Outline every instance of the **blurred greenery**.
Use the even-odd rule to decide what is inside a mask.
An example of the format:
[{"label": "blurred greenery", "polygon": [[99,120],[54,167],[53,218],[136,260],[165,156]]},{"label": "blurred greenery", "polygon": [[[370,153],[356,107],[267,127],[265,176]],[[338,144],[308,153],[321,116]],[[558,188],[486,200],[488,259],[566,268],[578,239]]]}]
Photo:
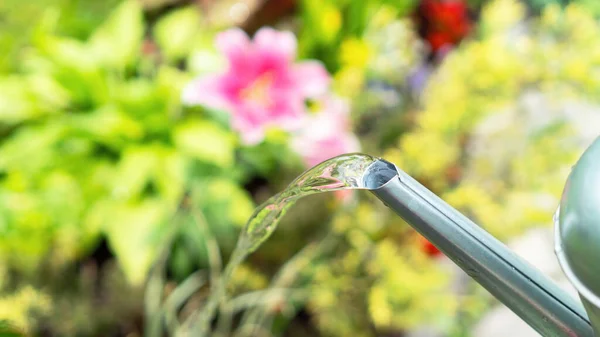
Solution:
[{"label": "blurred greenery", "polygon": [[[211,1],[154,2],[150,8],[135,0],[48,0],[24,1],[7,0],[0,2],[0,188],[0,336],[10,335],[89,336],[159,336],[189,331],[234,247],[238,232],[257,205],[282,188],[304,169],[300,156],[289,147],[290,135],[280,130],[269,131],[263,144],[243,146],[224,111],[181,106],[181,90],[191,79],[221,70],[226,62],[212,44],[216,34],[231,17],[215,23]],[[503,241],[513,238],[534,227],[549,226],[570,166],[598,133],[599,97],[600,30],[594,1],[469,1],[476,20],[476,30],[442,57],[431,57],[415,16],[417,1],[297,0],[293,13],[276,18],[273,26],[292,29],[298,37],[299,57],[323,61],[332,76],[332,91],[351,102],[353,128],[365,153],[382,156],[398,165]],[[236,271],[230,284],[232,320],[227,312],[219,312],[217,328],[248,335],[245,329],[258,328],[266,336],[369,336],[404,333],[425,325],[447,336],[468,336],[471,327],[493,302],[480,288],[468,283],[466,295],[452,292],[453,270],[422,246],[423,239],[370,195],[311,197],[294,205],[275,234]],[[251,11],[263,8],[248,1],[248,17],[262,17]]]},{"label": "blurred greenery", "polygon": [[45,20],[56,21],[56,29],[59,33],[77,39],[85,39],[106,17],[121,0],[90,0],[86,1],[76,0],[39,0],[23,2],[16,0],[5,0],[0,5],[0,45],[3,52],[0,56],[0,72],[9,71],[15,67],[20,55],[21,49],[27,46],[39,25],[43,25]]},{"label": "blurred greenery", "polygon": [[[300,36],[300,46],[301,54],[322,60],[331,71],[337,71],[340,67],[338,56],[343,43],[361,38],[369,24],[382,9],[388,11],[387,15],[393,17],[408,15],[416,4],[417,0],[403,0],[399,1],[379,0],[364,1],[330,0],[323,1],[317,0],[302,0],[299,5],[301,9],[299,13],[303,26]],[[353,50],[342,54],[347,57],[361,57],[361,51]]]}]

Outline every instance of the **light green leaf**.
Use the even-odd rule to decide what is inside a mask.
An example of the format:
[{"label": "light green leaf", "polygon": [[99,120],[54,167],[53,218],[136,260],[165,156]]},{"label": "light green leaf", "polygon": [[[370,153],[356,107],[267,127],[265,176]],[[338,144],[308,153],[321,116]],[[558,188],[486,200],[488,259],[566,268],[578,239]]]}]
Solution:
[{"label": "light green leaf", "polygon": [[207,213],[210,213],[209,217],[215,217],[214,222],[218,220],[221,222],[226,221],[235,226],[243,226],[247,221],[254,210],[255,206],[247,192],[234,182],[228,179],[214,179],[209,182],[203,194],[203,199],[210,209]]},{"label": "light green leaf", "polygon": [[182,71],[176,68],[168,66],[161,66],[157,72],[156,81],[156,85],[160,93],[171,98],[176,98],[178,103],[180,102],[181,92],[183,88],[191,79],[188,73]]},{"label": "light green leaf", "polygon": [[143,13],[141,5],[139,1],[129,0],[121,4],[103,25],[98,28],[92,36],[89,42],[95,56],[102,64],[112,69],[121,70],[134,62],[140,50],[144,31]]},{"label": "light green leaf", "polygon": [[41,113],[37,108],[27,85],[27,81],[21,77],[13,76],[0,79],[0,121],[7,123],[15,123],[35,117]]},{"label": "light green leaf", "polygon": [[191,73],[198,75],[217,72],[222,70],[226,68],[227,63],[223,56],[212,47],[208,46],[193,50],[187,59],[187,63],[188,69]]},{"label": "light green leaf", "polygon": [[179,202],[183,194],[186,180],[186,161],[184,157],[175,151],[166,151],[160,155],[160,162],[155,169],[154,178],[157,188],[162,196],[168,201],[170,205],[176,206]]},{"label": "light green leaf", "polygon": [[35,126],[23,128],[15,135],[3,143],[2,147],[0,147],[0,168],[9,171],[22,171],[29,174],[36,173],[48,166],[53,164],[55,160],[53,147],[64,134],[64,129],[61,125],[53,124],[47,124],[40,126]]},{"label": "light green leaf", "polygon": [[190,78],[188,74],[173,67],[165,66],[161,66],[158,70],[156,81],[157,91],[164,100],[167,106],[166,109],[170,117],[177,116],[181,113],[181,93],[185,85],[189,82]]},{"label": "light green leaf", "polygon": [[33,74],[28,76],[13,76],[0,78],[0,121],[7,123],[15,123],[36,118],[51,113],[55,112],[66,106],[70,100],[70,94],[55,80],[49,76],[41,74]]},{"label": "light green leaf", "polygon": [[96,141],[117,146],[123,144],[127,141],[141,138],[144,134],[143,126],[137,121],[127,115],[119,109],[113,106],[105,106],[97,110],[88,114],[70,116],[71,127],[78,132],[86,132]]},{"label": "light green leaf", "polygon": [[181,151],[187,154],[203,161],[215,164],[222,167],[231,167],[234,161],[234,139],[233,135],[213,123],[206,121],[189,121],[175,128],[173,137],[176,145]]},{"label": "light green leaf", "polygon": [[55,110],[62,110],[70,103],[71,97],[70,93],[57,81],[53,78],[49,76],[41,74],[37,74],[28,76],[27,81],[31,91],[35,95],[39,105],[43,108]]},{"label": "light green leaf", "polygon": [[0,320],[0,337],[20,337],[25,336],[14,324],[6,320]]},{"label": "light green leaf", "polygon": [[118,165],[116,176],[113,182],[113,196],[117,198],[127,200],[138,197],[144,189],[152,177],[154,169],[158,162],[159,158],[159,154],[156,148],[150,147],[132,147],[125,150]]},{"label": "light green leaf", "polygon": [[88,105],[91,101],[96,102],[105,101],[107,96],[106,77],[103,73],[98,60],[94,56],[93,50],[89,45],[73,39],[50,36],[46,36],[37,40],[37,49],[24,54],[24,69],[33,74],[42,73],[51,77],[68,93],[69,101],[77,104]]},{"label": "light green leaf", "polygon": [[[232,248],[235,244],[239,228],[245,224],[253,212],[255,206],[249,194],[238,184],[228,177],[216,178],[209,178],[205,177],[194,183],[191,196],[193,207],[198,209],[204,216],[212,234],[214,235],[222,249],[227,250]],[[205,254],[204,240],[197,243],[199,256]],[[193,230],[188,233],[187,237],[191,238],[195,238],[192,233],[198,231],[193,225]]]},{"label": "light green leaf", "polygon": [[[97,67],[97,63],[90,53],[90,46],[77,40],[67,38],[51,36],[45,36],[37,41],[37,46],[42,55],[60,66],[75,69],[82,73],[89,73],[94,71]],[[35,52],[32,56],[36,57]]]},{"label": "light green leaf", "polygon": [[200,31],[199,13],[193,6],[189,6],[170,13],[159,21],[154,28],[153,34],[157,43],[158,43],[164,56],[169,60],[176,60],[187,55],[193,46],[193,43]]},{"label": "light green leaf", "polygon": [[155,103],[155,98],[156,94],[155,89],[155,84],[150,80],[146,78],[136,78],[128,81],[119,82],[114,84],[115,96],[119,103],[131,108],[142,106],[149,103]]},{"label": "light green leaf", "polygon": [[161,235],[157,235],[166,227],[164,221],[167,213],[163,203],[158,200],[146,200],[135,204],[123,204],[116,206],[112,209],[110,223],[106,224],[105,230],[109,244],[124,272],[128,280],[134,285],[140,285],[145,279],[150,268],[158,253],[159,242]]}]

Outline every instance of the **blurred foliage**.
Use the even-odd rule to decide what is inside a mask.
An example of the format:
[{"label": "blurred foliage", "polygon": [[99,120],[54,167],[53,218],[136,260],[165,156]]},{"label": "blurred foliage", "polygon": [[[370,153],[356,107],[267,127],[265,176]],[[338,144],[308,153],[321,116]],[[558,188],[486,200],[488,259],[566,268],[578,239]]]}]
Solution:
[{"label": "blurred foliage", "polygon": [[121,0],[36,0],[24,2],[15,0],[6,0],[0,3],[0,49],[4,51],[0,57],[0,73],[12,70],[16,67],[23,48],[30,42],[31,37],[35,34],[36,24],[32,24],[45,17],[54,17],[57,21],[56,30],[60,33],[78,39],[85,39],[102,21]]},{"label": "blurred foliage", "polygon": [[[475,217],[499,238],[508,238],[531,226],[550,224],[549,217],[556,205],[571,164],[577,159],[585,147],[594,137],[578,129],[581,122],[596,113],[572,112],[566,104],[575,100],[591,100],[597,97],[600,86],[596,78],[588,74],[598,72],[598,51],[593,47],[600,38],[600,29],[595,20],[581,7],[572,4],[563,11],[557,6],[547,7],[542,16],[523,29],[524,8],[520,3],[510,0],[497,0],[487,6],[482,14],[479,38],[462,46],[447,58],[426,89],[423,110],[417,117],[415,130],[402,137],[398,149],[391,149],[387,157],[415,176],[420,178],[452,204]],[[546,99],[547,105],[526,103],[529,98],[539,96]],[[564,104],[559,108],[550,108],[557,104]]]},{"label": "blurred foliage", "polygon": [[4,321],[4,327],[0,322],[0,336],[19,336],[18,327],[27,327],[33,324],[32,318],[50,311],[50,302],[48,296],[40,293],[29,286],[27,286],[12,294],[0,297],[0,316]]},{"label": "blurred foliage", "polygon": [[456,311],[456,299],[448,287],[451,276],[423,251],[416,249],[418,237],[401,219],[385,211],[383,206],[368,198],[355,207],[339,214],[332,220],[332,229],[341,243],[335,255],[323,260],[310,272],[314,291],[310,296],[309,305],[320,328],[325,336],[345,336],[350,334],[358,336],[372,336],[377,331],[404,331],[418,327],[426,322],[442,330],[450,326]]},{"label": "blurred foliage", "polygon": [[[300,35],[300,47],[301,53],[322,60],[332,72],[339,68],[339,61],[336,57],[346,40],[358,39],[362,37],[373,17],[383,8],[397,16],[406,16],[416,4],[415,0],[390,1],[386,0],[356,1],[342,0],[300,0],[300,16],[303,28]],[[360,57],[361,51],[357,53],[343,53],[347,57]]]},{"label": "blurred foliage", "polygon": [[[173,66],[173,62],[186,54],[186,44],[196,37],[189,34],[178,40],[164,38],[181,30],[181,24],[189,25],[190,9],[185,8],[171,14],[157,24],[154,32],[165,57],[146,50],[142,9],[135,1],[124,2],[85,42],[59,35],[52,21],[37,31],[16,72],[0,79],[2,90],[0,114],[3,136],[0,159],[2,194],[2,237],[0,246],[4,261],[24,272],[36,271],[42,261],[58,266],[74,260],[90,251],[100,236],[105,236],[132,283],[141,283],[155,255],[155,245],[159,242],[170,214],[178,207],[191,177],[222,177],[207,182],[213,197],[204,200],[219,228],[242,224],[253,208],[248,195],[240,189],[239,179],[244,179],[243,172],[232,174],[237,141],[224,124],[211,117],[212,113],[197,111],[184,112],[179,105],[180,87],[190,76]],[[228,217],[230,205],[236,205],[237,212],[234,218]]]},{"label": "blurred foliage", "polygon": [[4,321],[0,321],[0,336],[5,337],[20,337],[24,335],[18,329],[13,326],[13,324],[7,321],[3,320]]},{"label": "blurred foliage", "polygon": [[393,145],[399,134],[405,131],[407,126],[407,111],[412,108],[413,96],[409,88],[409,79],[415,68],[423,62],[423,53],[425,46],[415,31],[415,25],[409,18],[401,16],[396,8],[383,3],[373,12],[361,38],[349,37],[342,41],[338,55],[339,70],[334,74],[334,86],[337,91],[348,97],[353,97],[353,115],[355,130],[358,134],[365,152],[376,153],[389,146]]},{"label": "blurred foliage", "polygon": [[[179,103],[181,86],[192,77],[177,67],[195,50],[201,49],[206,38],[199,33],[199,16],[193,6],[171,11],[155,24],[148,35],[143,10],[136,1],[125,1],[100,25],[89,33],[70,31],[71,35],[62,33],[66,24],[52,7],[38,13],[44,19],[32,29],[29,45],[22,50],[14,71],[0,78],[0,131],[2,135],[0,150],[1,264],[8,266],[10,282],[29,282],[48,269],[57,274],[84,259],[105,239],[131,285],[137,286],[143,282],[151,265],[157,258],[158,248],[169,228],[172,216],[192,190],[199,190],[203,196],[195,199],[194,208],[204,213],[225,251],[232,248],[238,227],[244,223],[253,210],[254,203],[242,185],[254,176],[269,175],[283,167],[300,168],[300,161],[288,153],[284,166],[279,158],[286,150],[275,140],[256,149],[241,149],[222,112],[197,109],[184,110]],[[170,266],[171,272],[180,278],[208,264],[201,234],[190,230],[183,225]],[[54,331],[70,334],[93,334],[99,331],[77,330],[90,324],[87,319],[73,322],[72,328],[53,326]],[[90,294],[74,292],[81,296],[73,310],[84,312],[93,307],[93,301],[86,302]],[[18,317],[12,317],[21,327],[29,323]],[[63,306],[57,301],[53,309],[57,310]],[[24,310],[31,305],[23,301]],[[76,39],[87,34],[90,38]],[[23,311],[10,309],[16,314]]]}]

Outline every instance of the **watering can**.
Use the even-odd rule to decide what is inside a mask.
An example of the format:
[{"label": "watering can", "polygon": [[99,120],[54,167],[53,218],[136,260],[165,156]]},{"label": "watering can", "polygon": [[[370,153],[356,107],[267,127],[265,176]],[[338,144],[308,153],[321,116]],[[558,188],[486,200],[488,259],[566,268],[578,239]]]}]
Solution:
[{"label": "watering can", "polygon": [[560,205],[555,217],[555,250],[561,267],[569,280],[577,290],[583,306],[540,272],[519,257],[499,241],[393,164],[381,159],[371,166],[364,179],[369,188],[375,195],[445,254],[471,277],[543,336],[600,337],[600,137],[586,151],[573,168],[566,184]]}]

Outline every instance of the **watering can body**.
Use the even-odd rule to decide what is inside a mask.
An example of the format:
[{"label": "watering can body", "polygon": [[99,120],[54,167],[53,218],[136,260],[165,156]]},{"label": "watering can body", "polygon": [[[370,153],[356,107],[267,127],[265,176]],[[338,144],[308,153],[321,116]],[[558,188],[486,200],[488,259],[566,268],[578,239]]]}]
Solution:
[{"label": "watering can body", "polygon": [[381,200],[436,246],[468,274],[543,336],[600,337],[600,137],[585,153],[573,170],[564,193],[556,226],[556,251],[562,268],[579,292],[585,308],[540,272],[516,255],[503,244],[465,216],[449,205],[407,174],[383,159],[373,171],[370,190]]},{"label": "watering can body", "polygon": [[564,190],[559,210],[555,219],[555,249],[560,264],[565,274],[578,291],[581,299],[587,311],[597,336],[600,336],[600,137],[582,156],[572,170]]}]

